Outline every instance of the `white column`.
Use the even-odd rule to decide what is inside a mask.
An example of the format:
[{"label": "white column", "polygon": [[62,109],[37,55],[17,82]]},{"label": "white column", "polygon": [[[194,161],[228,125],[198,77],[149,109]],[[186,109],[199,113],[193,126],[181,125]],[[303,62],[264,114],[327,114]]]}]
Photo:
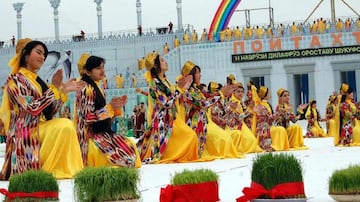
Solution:
[{"label": "white column", "polygon": [[49,1],[51,5],[51,7],[53,7],[54,22],[55,34],[55,41],[59,41],[59,22],[58,9],[60,2],[60,0],[49,0]]},{"label": "white column", "polygon": [[19,3],[14,3],[13,5],[14,9],[17,13],[17,38],[20,39],[22,38],[22,18],[21,13],[24,3],[23,3],[17,2]]}]

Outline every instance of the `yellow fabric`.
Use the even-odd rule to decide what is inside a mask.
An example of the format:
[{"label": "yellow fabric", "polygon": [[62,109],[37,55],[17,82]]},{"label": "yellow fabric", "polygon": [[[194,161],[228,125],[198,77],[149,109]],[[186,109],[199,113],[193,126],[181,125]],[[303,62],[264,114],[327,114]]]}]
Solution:
[{"label": "yellow fabric", "polygon": [[348,84],[344,83],[341,84],[341,89],[340,87],[341,94],[343,94],[347,93],[347,92],[349,88]]},{"label": "yellow fabric", "polygon": [[10,60],[8,64],[9,65],[11,69],[10,74],[14,74],[18,72],[20,67],[20,61],[22,54],[22,52],[25,47],[28,43],[32,41],[30,38],[25,38],[23,39],[19,39],[17,44],[16,47],[16,55],[12,58]]},{"label": "yellow fabric", "polygon": [[88,53],[83,53],[80,57],[78,63],[78,71],[80,75],[82,75],[86,73],[86,71],[85,66],[88,59],[91,55]]},{"label": "yellow fabric", "polygon": [[59,118],[46,121],[41,121],[39,124],[39,132],[41,145],[40,154],[41,165],[43,170],[53,174],[57,179],[71,178],[78,172],[83,168],[83,164],[82,160],[81,153],[75,128],[73,122],[66,118]]},{"label": "yellow fabric", "polygon": [[272,143],[271,147],[276,151],[286,151],[290,149],[289,142],[287,132],[285,128],[280,126],[273,126],[270,128],[271,140],[272,138]]},{"label": "yellow fabric", "polygon": [[[88,156],[87,158],[89,167],[98,167],[109,166],[118,167],[109,161],[107,157],[101,152],[92,139],[89,139],[88,148]],[[127,140],[135,149],[136,155],[135,167],[138,168],[142,167],[141,166],[141,161],[139,153],[135,143],[131,140],[128,137]]]},{"label": "yellow fabric", "polygon": [[353,129],[353,143],[352,141],[351,146],[360,146],[360,121],[358,120],[354,120],[356,121],[355,123],[355,127]]},{"label": "yellow fabric", "polygon": [[195,66],[195,65],[194,63],[190,61],[186,61],[183,67],[182,68],[181,72],[183,76],[184,75],[185,77],[185,75],[189,75],[189,74]]},{"label": "yellow fabric", "polygon": [[201,158],[207,159],[216,158],[244,158],[245,156],[239,153],[236,148],[233,142],[231,135],[217,125],[211,120],[210,113],[208,113],[208,123],[207,127],[206,146]]},{"label": "yellow fabric", "polygon": [[3,121],[4,125],[4,129],[5,135],[7,135],[9,127],[11,117],[10,114],[10,102],[8,96],[7,89],[6,85],[3,91],[2,102],[0,110],[0,119]]},{"label": "yellow fabric", "polygon": [[228,128],[224,129],[229,133],[230,133],[233,140],[233,142],[239,154],[240,153],[246,154],[249,153],[254,153],[263,152],[263,151],[260,147],[257,139],[246,125],[247,124],[242,124],[241,130],[232,130]]},{"label": "yellow fabric", "polygon": [[328,137],[335,137],[337,132],[336,129],[336,120],[334,119],[330,119],[329,122],[329,130],[327,134]]},{"label": "yellow fabric", "polygon": [[334,129],[336,133],[335,132],[334,140],[334,144],[336,147],[339,143],[340,139],[340,109],[341,95],[338,95],[337,103],[335,113],[335,129]]},{"label": "yellow fabric", "polygon": [[175,120],[173,124],[173,130],[168,143],[165,151],[162,155],[160,161],[156,162],[158,163],[189,162],[198,161],[198,139],[196,133],[191,128],[187,126],[185,122],[182,118],[178,116]]},{"label": "yellow fabric", "polygon": [[258,96],[262,99],[265,97],[268,90],[268,88],[264,86],[261,86],[259,90]]},{"label": "yellow fabric", "polygon": [[146,55],[145,60],[145,66],[148,71],[152,69],[150,68],[153,68],[155,63],[155,59],[158,55],[158,53],[156,52],[151,52],[153,53],[148,53],[150,54]]},{"label": "yellow fabric", "polygon": [[303,131],[300,125],[296,124],[290,126],[286,129],[288,136],[289,146],[291,149],[292,150],[302,150],[307,149],[309,148],[304,145],[303,132]]}]

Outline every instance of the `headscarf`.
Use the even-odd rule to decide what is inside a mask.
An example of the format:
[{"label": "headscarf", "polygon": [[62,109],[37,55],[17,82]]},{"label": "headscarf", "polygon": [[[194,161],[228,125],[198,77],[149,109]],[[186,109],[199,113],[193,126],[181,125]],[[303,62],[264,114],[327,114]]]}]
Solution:
[{"label": "headscarf", "polygon": [[258,95],[260,98],[261,99],[262,99],[266,96],[268,92],[268,88],[264,86],[261,86],[259,90]]},{"label": "headscarf", "polygon": [[196,66],[193,62],[189,61],[186,61],[183,67],[182,66],[181,74],[184,76],[191,74],[190,73]]},{"label": "headscarf", "polygon": [[84,74],[85,74],[86,71],[85,66],[88,59],[91,55],[88,53],[83,53],[80,57],[78,63],[78,69],[80,76]]},{"label": "headscarf", "polygon": [[145,58],[145,67],[147,71],[146,72],[144,76],[147,82],[151,82],[153,78],[152,79],[151,70],[153,68],[155,64],[155,60],[158,55],[159,55],[158,53],[154,51],[154,52],[148,54]]}]

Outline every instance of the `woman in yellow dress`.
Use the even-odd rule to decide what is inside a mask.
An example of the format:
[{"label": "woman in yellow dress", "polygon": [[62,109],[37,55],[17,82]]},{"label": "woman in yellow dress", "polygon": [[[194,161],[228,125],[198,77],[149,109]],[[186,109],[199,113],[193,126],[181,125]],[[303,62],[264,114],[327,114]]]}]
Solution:
[{"label": "woman in yellow dress", "polygon": [[336,128],[335,114],[337,107],[338,99],[337,101],[337,96],[338,95],[334,94],[329,97],[329,98],[326,109],[326,118],[327,136],[330,137],[334,137],[336,134],[337,133]]},{"label": "woman in yellow dress", "polygon": [[[181,72],[183,76],[191,75],[193,78],[193,82],[188,91],[183,94],[183,105],[185,112],[185,122],[197,133],[199,144],[199,156],[204,159],[223,158],[237,158],[242,157],[237,151],[233,143],[231,136],[225,131],[214,123],[208,115],[208,108],[217,102],[221,98],[220,94],[216,93],[207,98],[205,96],[198,87],[202,83],[200,82],[201,76],[201,68],[190,61],[187,61],[184,65]],[[223,93],[226,97],[231,92],[229,86],[222,88]]]},{"label": "woman in yellow dress", "polygon": [[60,69],[53,75],[50,87],[36,74],[44,62],[48,53],[48,49],[44,43],[26,38],[27,39],[20,39],[16,47],[16,54],[10,61],[11,72],[7,80],[2,102],[1,113],[1,118],[4,122],[7,135],[5,157],[3,166],[0,175],[0,179],[9,179],[10,176],[30,170],[36,170],[41,169],[52,174],[58,179],[71,178],[83,168],[83,164],[80,149],[73,122],[66,118],[55,118],[56,113],[60,110],[63,104],[67,99],[67,93],[77,90],[83,86],[83,82],[76,82],[74,78],[62,84],[63,73]]},{"label": "woman in yellow dress", "polygon": [[260,146],[263,150],[268,151],[284,151],[289,150],[289,143],[286,130],[282,127],[277,126],[273,126],[273,122],[277,116],[277,114],[273,112],[273,110],[268,100],[270,99],[271,95],[269,88],[265,87],[266,86],[261,86],[258,93],[256,93],[256,87],[252,85],[252,98],[254,99],[255,105],[253,109],[256,114],[256,135],[258,138]]},{"label": "woman in yellow dress", "polygon": [[360,146],[360,126],[356,124],[360,117],[359,107],[359,103],[355,104],[353,100],[353,90],[347,83],[343,83],[340,90],[341,94],[339,103],[338,112],[339,121],[338,121],[340,129],[338,134],[334,137],[335,145],[338,146],[340,145],[345,146]]},{"label": "woman in yellow dress", "polygon": [[144,163],[159,163],[182,162],[190,162],[198,160],[198,143],[196,134],[191,128],[186,125],[184,120],[176,112],[176,103],[181,94],[182,93],[187,91],[192,81],[192,76],[184,76],[178,80],[177,86],[172,85],[167,79],[165,74],[168,70],[167,62],[158,54],[155,52],[146,56],[145,62],[147,70],[146,77],[149,83],[148,99],[149,99],[148,113],[151,114],[151,121],[149,122],[149,126],[142,137],[137,144],[139,148],[141,159]]},{"label": "woman in yellow dress", "polygon": [[289,103],[290,97],[289,91],[281,88],[277,90],[277,93],[279,101],[275,111],[276,111],[277,115],[277,117],[275,120],[275,125],[278,126],[284,127],[286,129],[289,141],[289,147],[292,149],[306,149],[308,148],[304,145],[303,132],[302,127],[298,124],[296,124],[290,125],[290,121],[294,123],[300,118],[300,114],[302,114],[307,105],[306,104],[302,104],[298,106],[298,110],[297,110],[299,115],[296,116],[293,112],[292,105]]},{"label": "woman in yellow dress", "polygon": [[[229,131],[234,141],[234,143],[239,152],[244,153],[251,153],[262,152],[263,150],[261,149],[255,136],[243,121],[245,117],[246,117],[251,113],[247,109],[245,105],[243,104],[242,99],[244,95],[244,88],[242,82],[234,83],[235,88],[227,104],[227,105],[232,106],[227,119],[223,120],[226,124],[226,131]],[[239,133],[241,135],[236,135]]]},{"label": "woman in yellow dress", "polygon": [[311,100],[309,104],[306,112],[305,117],[308,121],[306,137],[310,138],[317,137],[326,137],[326,134],[324,130],[319,124],[320,121],[325,121],[325,120],[321,118],[320,114],[316,107],[316,100]]},{"label": "woman in yellow dress", "polygon": [[131,167],[140,167],[141,163],[136,145],[129,139],[122,135],[118,135],[111,129],[112,119],[113,117],[122,113],[121,110],[127,100],[127,96],[115,97],[112,98],[109,104],[106,103],[106,96],[104,91],[100,86],[100,82],[105,75],[105,59],[97,56],[91,56],[88,54],[83,54],[78,63],[79,71],[81,78],[86,84],[82,89],[76,92],[75,103],[75,109],[74,120],[82,154],[83,162],[85,166],[95,167],[108,166]]}]

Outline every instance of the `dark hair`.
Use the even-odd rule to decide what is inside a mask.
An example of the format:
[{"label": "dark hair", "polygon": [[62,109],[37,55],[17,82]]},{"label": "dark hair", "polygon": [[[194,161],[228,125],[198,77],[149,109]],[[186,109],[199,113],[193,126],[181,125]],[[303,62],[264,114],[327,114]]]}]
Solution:
[{"label": "dark hair", "polygon": [[150,69],[152,70],[150,71],[153,78],[157,78],[158,73],[162,72],[161,71],[160,60],[160,55],[157,55],[154,60],[154,67]]},{"label": "dark hair", "polygon": [[39,41],[29,41],[31,42],[27,43],[23,50],[22,49],[20,60],[20,65],[21,67],[25,67],[26,65],[26,59],[25,61],[26,56],[30,55],[32,50],[38,45],[41,45],[44,49],[44,60],[46,59],[48,54],[48,50],[46,46],[43,42]]},{"label": "dark hair", "polygon": [[105,59],[101,57],[95,56],[90,56],[86,62],[85,67],[86,70],[90,71],[95,68],[100,66],[103,63],[105,63]]},{"label": "dark hair", "polygon": [[193,77],[193,81],[191,85],[191,87],[194,87],[195,78],[194,80],[195,77],[195,74],[198,69],[201,73],[201,68],[199,66],[195,65],[189,73],[189,75],[192,75]]}]

